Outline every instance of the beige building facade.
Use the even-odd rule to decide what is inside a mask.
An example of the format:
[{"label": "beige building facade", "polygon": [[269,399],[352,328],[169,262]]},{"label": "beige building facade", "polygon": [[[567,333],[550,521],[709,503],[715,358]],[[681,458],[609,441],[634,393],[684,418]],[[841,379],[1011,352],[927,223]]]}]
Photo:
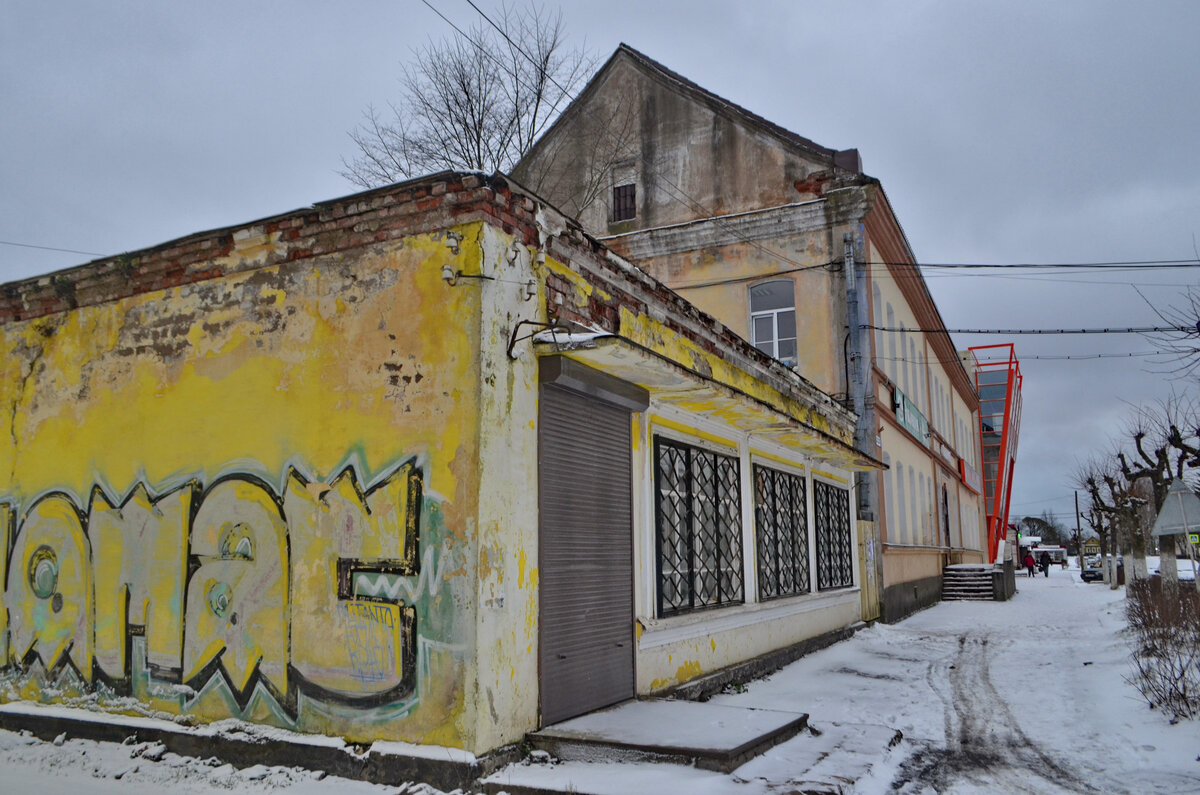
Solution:
[{"label": "beige building facade", "polygon": [[854,491],[861,526],[862,617],[896,620],[940,598],[942,571],[946,564],[983,561],[982,504],[979,493],[978,401],[973,384],[957,355],[880,183],[863,173],[857,150],[831,150],[786,130],[706,90],[623,44],[514,172],[514,176],[578,218],[583,227],[735,332],[855,412],[857,449],[887,465],[886,470],[858,475]]}]

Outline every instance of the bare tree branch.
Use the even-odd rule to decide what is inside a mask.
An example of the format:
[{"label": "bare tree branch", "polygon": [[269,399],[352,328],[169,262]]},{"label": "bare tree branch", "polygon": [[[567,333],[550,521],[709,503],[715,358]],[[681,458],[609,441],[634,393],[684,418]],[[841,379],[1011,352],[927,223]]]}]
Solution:
[{"label": "bare tree branch", "polygon": [[594,59],[583,49],[568,49],[560,12],[532,4],[522,7],[501,5],[495,25],[482,21],[464,33],[414,49],[411,62],[401,67],[401,98],[384,114],[369,106],[361,123],[348,134],[358,151],[352,159],[343,158],[341,175],[365,189],[442,170],[510,171],[566,105],[593,67]]}]

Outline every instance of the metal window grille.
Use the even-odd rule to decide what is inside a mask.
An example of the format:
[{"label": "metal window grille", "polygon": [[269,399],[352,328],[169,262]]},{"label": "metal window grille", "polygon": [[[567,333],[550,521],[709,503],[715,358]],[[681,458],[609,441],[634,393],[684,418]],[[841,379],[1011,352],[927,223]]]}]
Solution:
[{"label": "metal window grille", "polygon": [[814,502],[818,589],[822,590],[853,586],[853,574],[848,491],[820,481],[814,481]]},{"label": "metal window grille", "polygon": [[758,592],[760,600],[807,593],[810,589],[808,548],[809,544],[805,480],[801,477],[756,464],[753,468],[758,564]]},{"label": "metal window grille", "polygon": [[613,222],[632,219],[636,217],[636,185],[631,183],[613,186],[612,213]]},{"label": "metal window grille", "polygon": [[663,616],[714,606],[738,603],[744,601],[741,535],[740,474],[738,459],[677,442],[655,437],[656,533],[658,580],[658,615]]}]

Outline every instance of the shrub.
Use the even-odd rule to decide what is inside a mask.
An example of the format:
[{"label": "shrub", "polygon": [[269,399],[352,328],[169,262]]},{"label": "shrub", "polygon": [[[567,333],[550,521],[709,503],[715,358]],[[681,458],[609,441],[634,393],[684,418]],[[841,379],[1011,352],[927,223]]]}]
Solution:
[{"label": "shrub", "polygon": [[1185,587],[1165,587],[1159,577],[1148,580],[1132,581],[1127,585],[1126,612],[1130,627],[1134,631],[1133,674],[1128,680],[1136,687],[1152,708],[1159,708],[1172,716],[1172,721],[1200,716],[1200,599],[1194,589]]}]

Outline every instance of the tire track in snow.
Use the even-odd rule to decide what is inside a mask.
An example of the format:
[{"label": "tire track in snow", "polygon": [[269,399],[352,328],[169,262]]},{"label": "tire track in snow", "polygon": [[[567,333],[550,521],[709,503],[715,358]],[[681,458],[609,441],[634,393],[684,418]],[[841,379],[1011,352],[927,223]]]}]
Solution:
[{"label": "tire track in snow", "polygon": [[[1025,733],[1006,702],[991,683],[988,635],[962,634],[957,639],[957,649],[929,666],[925,678],[930,688],[943,703],[945,741],[944,748],[927,743],[902,764],[891,789],[901,793],[946,792],[960,787],[1036,795],[1047,793],[1085,794],[1102,792],[1072,774],[1062,763],[1043,752]],[[1105,792],[1124,792],[1106,787]]]}]

